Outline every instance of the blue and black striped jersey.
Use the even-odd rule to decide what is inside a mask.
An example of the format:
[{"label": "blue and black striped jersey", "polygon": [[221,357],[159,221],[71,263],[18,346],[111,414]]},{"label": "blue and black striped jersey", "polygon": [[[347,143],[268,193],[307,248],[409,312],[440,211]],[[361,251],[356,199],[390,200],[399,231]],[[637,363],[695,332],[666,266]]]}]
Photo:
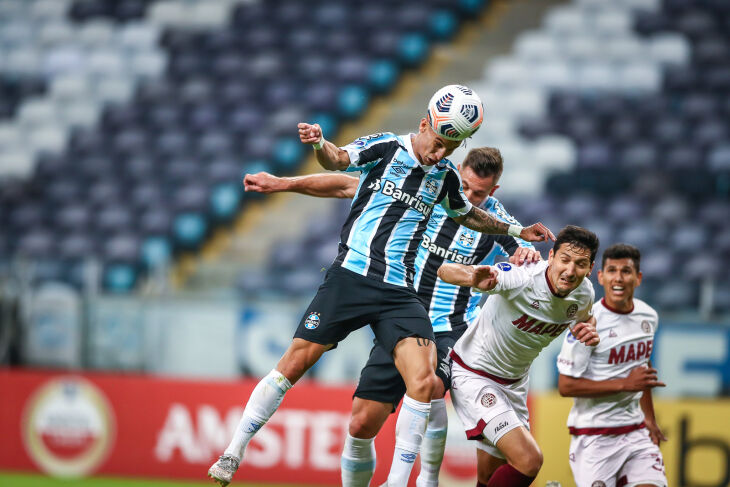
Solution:
[{"label": "blue and black striped jersey", "polygon": [[413,151],[410,135],[397,136],[391,133],[382,133],[360,138],[342,148],[349,153],[350,165],[346,171],[361,171],[360,182],[347,219],[342,229],[338,255],[334,263],[356,273],[399,286],[414,287],[416,253],[435,205],[440,205],[446,215],[452,217],[464,215],[473,207],[464,194],[459,173],[451,162],[445,159],[433,166],[421,165]]},{"label": "blue and black striped jersey", "polygon": [[[438,269],[443,263],[451,262],[469,265],[492,265],[497,257],[510,255],[520,246],[534,248],[530,243],[505,235],[492,235],[482,234],[458,224],[447,216],[445,212],[435,208],[419,248],[415,265],[417,270],[415,284],[419,296],[427,309],[435,332],[449,331],[456,326],[469,323],[479,312],[479,302],[483,294],[472,291],[468,288],[456,286],[438,279],[437,274]],[[510,215],[496,198],[490,196],[482,207],[490,214],[503,221],[513,224],[518,224],[515,218]]]}]

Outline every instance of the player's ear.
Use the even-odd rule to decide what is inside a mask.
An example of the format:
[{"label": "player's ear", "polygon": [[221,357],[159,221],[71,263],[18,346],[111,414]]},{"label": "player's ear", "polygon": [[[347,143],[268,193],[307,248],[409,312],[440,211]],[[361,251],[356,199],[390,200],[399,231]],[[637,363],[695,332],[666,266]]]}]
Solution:
[{"label": "player's ear", "polygon": [[602,270],[599,269],[597,274],[597,278],[599,285],[603,286],[603,274]]},{"label": "player's ear", "polygon": [[640,286],[641,284],[643,275],[641,271],[639,271],[638,274],[636,287]]},{"label": "player's ear", "polygon": [[422,118],[419,125],[419,132],[422,133],[426,132],[426,131],[428,127],[428,122],[426,118]]},{"label": "player's ear", "polygon": [[489,196],[493,196],[495,192],[500,186],[500,185],[496,184],[492,189],[489,194]]}]

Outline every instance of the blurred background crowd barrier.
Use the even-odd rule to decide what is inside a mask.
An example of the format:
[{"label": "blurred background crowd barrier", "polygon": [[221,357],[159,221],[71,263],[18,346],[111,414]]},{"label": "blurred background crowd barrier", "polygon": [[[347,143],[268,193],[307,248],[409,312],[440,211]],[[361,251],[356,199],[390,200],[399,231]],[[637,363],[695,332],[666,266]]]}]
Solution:
[{"label": "blurred background crowd barrier", "polygon": [[[499,147],[506,165],[496,197],[522,222],[544,221],[553,230],[575,223],[597,232],[603,245],[625,241],[641,248],[644,280],[637,294],[660,312],[660,324],[652,359],[668,387],[657,391],[659,421],[671,439],[663,449],[671,485],[730,485],[730,301],[730,2],[723,0],[280,0],[0,0],[0,391],[0,437],[0,468],[64,476],[106,474],[197,479],[224,444],[253,379],[266,374],[288,345],[295,326],[336,253],[338,234],[350,202],[244,193],[240,180],[247,173],[300,174],[319,170],[295,133],[299,120],[320,123],[328,139],[343,144],[360,135],[385,130],[401,133],[415,130],[430,94],[442,85],[459,82],[474,88],[485,103],[485,124],[451,159],[459,163],[471,146]],[[320,361],[285,403],[285,412],[257,444],[259,464],[245,480],[336,485],[339,451],[352,388],[368,355],[372,335],[368,329],[358,331]],[[567,460],[566,401],[555,397],[557,342],[534,363],[531,380],[534,427],[547,459],[539,483],[555,479],[572,486]],[[473,485],[472,447],[463,439],[453,414],[443,485]],[[391,424],[378,442],[380,460],[389,458]],[[53,417],[66,418],[68,429],[53,430]],[[149,411],[145,427],[128,426]]]}]

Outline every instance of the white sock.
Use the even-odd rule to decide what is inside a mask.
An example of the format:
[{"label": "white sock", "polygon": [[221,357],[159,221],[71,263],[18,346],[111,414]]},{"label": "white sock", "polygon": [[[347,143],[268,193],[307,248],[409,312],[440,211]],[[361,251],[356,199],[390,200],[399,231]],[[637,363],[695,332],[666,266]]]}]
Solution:
[{"label": "white sock", "polygon": [[341,459],[341,478],[343,487],[367,487],[369,484],[374,472],[376,464],[376,453],[374,443],[374,438],[366,439],[359,439],[347,434],[346,440]]},{"label": "white sock", "polygon": [[442,399],[431,400],[431,408],[426,432],[421,447],[421,469],[416,483],[417,487],[437,487],[439,472],[444,456],[448,424],[448,419],[445,401],[442,397]]},{"label": "white sock", "polygon": [[264,425],[277,409],[281,403],[285,394],[292,386],[286,377],[276,370],[272,370],[269,374],[260,381],[254,389],[247,403],[241,419],[231,441],[223,454],[232,455],[241,460],[246,446],[259,429]]},{"label": "white sock", "polygon": [[403,404],[397,419],[396,428],[396,441],[393,460],[388,478],[387,485],[400,487],[407,485],[412,468],[419,451],[427,425],[431,402],[419,402],[406,395],[403,400]]}]

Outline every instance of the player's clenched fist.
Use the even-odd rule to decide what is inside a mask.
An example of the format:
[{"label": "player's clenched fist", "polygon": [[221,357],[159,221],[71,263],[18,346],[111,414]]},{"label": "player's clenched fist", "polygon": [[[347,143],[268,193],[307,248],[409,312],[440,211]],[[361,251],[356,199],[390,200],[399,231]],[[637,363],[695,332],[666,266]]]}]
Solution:
[{"label": "player's clenched fist", "polygon": [[318,124],[299,123],[298,126],[299,137],[301,142],[305,144],[316,144],[321,140],[323,135],[320,125]]},{"label": "player's clenched fist", "polygon": [[490,266],[486,265],[484,266],[476,266],[474,269],[472,281],[472,287],[484,290],[491,290],[497,285],[497,271]]},{"label": "player's clenched fist", "polygon": [[272,193],[286,190],[285,181],[282,179],[265,172],[261,172],[254,174],[246,174],[243,181],[244,187],[246,192]]},{"label": "player's clenched fist", "polygon": [[581,322],[574,326],[571,332],[578,341],[588,346],[594,346],[599,345],[600,339],[594,323],[588,322]]}]

